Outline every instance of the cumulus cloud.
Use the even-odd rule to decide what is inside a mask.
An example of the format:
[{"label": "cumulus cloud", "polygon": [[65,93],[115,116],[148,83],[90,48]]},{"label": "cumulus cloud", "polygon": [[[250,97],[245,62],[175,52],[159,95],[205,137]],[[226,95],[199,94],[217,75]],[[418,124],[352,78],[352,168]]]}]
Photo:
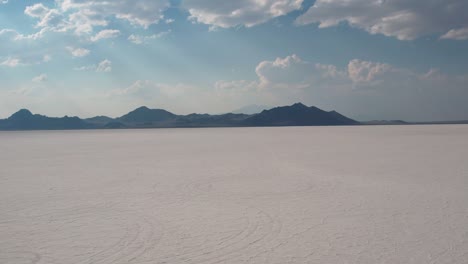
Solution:
[{"label": "cumulus cloud", "polygon": [[422,36],[444,34],[442,38],[451,39],[463,39],[467,36],[466,29],[468,26],[468,16],[465,15],[468,11],[468,2],[464,0],[437,0],[433,1],[419,0],[408,1],[394,0],[317,0],[311,8],[297,19],[298,24],[305,24],[318,23],[320,28],[324,28],[338,25],[341,22],[346,22],[353,27],[360,28],[365,30],[372,34],[382,34],[388,36],[395,37],[401,40],[412,40]]},{"label": "cumulus cloud", "polygon": [[26,35],[22,34],[18,34],[16,38],[16,40],[35,40],[43,38],[45,34],[48,30],[48,28],[43,28],[37,32],[30,34]]},{"label": "cumulus cloud", "polygon": [[240,91],[255,90],[260,92],[277,91],[281,90],[294,93],[297,90],[305,89],[317,84],[319,80],[330,79],[342,80],[344,78],[349,79],[347,72],[339,71],[336,66],[320,64],[315,64],[304,60],[294,53],[283,58],[279,57],[273,60],[267,60],[259,62],[255,69],[257,79],[252,81],[244,80],[225,81],[225,80],[216,82],[215,87],[217,91]]},{"label": "cumulus cloud", "polygon": [[24,13],[32,17],[41,18],[45,16],[49,11],[50,9],[46,7],[41,3],[38,3],[31,6],[27,6],[25,9]]},{"label": "cumulus cloud", "polygon": [[90,54],[90,50],[83,48],[78,48],[70,47],[71,46],[65,48],[70,52],[70,54],[74,57],[84,57],[89,55]]},{"label": "cumulus cloud", "polygon": [[62,10],[68,12],[72,13],[71,17],[78,27],[91,28],[97,25],[101,26],[108,23],[110,17],[114,17],[118,19],[127,21],[132,24],[146,28],[153,24],[157,23],[164,18],[163,13],[169,6],[169,0],[117,0],[111,1],[89,0],[57,0]]},{"label": "cumulus cloud", "polygon": [[[33,18],[37,19],[36,27],[46,31],[63,32],[72,32],[78,35],[93,34],[95,27],[106,27],[112,19],[116,19],[126,21],[133,25],[145,28],[164,20],[164,12],[169,6],[169,0],[117,0],[113,1],[91,0],[56,0],[56,4],[53,8],[41,3],[37,3],[26,7],[24,13]],[[93,42],[110,35],[97,35],[93,37]],[[101,34],[108,33],[106,34],[117,33],[114,31],[106,31]]]},{"label": "cumulus cloud", "polygon": [[265,22],[273,18],[288,14],[293,11],[301,8],[303,0],[268,0],[256,1],[248,0],[226,1],[187,0],[183,0],[182,5],[190,14],[190,19],[195,22],[217,27],[227,28],[241,25],[242,26],[251,27]]},{"label": "cumulus cloud", "polygon": [[444,39],[448,39],[463,40],[468,40],[468,27],[464,27],[466,28],[457,29],[453,29],[449,31],[440,38]]},{"label": "cumulus cloud", "polygon": [[399,68],[393,66],[389,64],[355,59],[349,61],[346,68],[340,69],[337,66],[310,62],[304,60],[297,55],[293,54],[283,58],[279,57],[271,61],[263,61],[258,64],[255,71],[258,78],[257,83],[257,89],[275,89],[279,88],[296,89],[301,89],[318,87],[323,84],[328,85],[339,83],[341,87],[348,87],[349,89],[376,87],[381,84],[395,83],[395,80],[402,81],[410,78],[415,79],[422,79],[425,74],[418,74],[407,69]]},{"label": "cumulus cloud", "polygon": [[106,39],[118,37],[120,34],[120,30],[104,29],[106,30],[102,30],[95,35],[96,36],[91,37],[91,41],[96,42],[102,39]]},{"label": "cumulus cloud", "polygon": [[17,31],[13,29],[1,29],[0,32],[0,37],[7,37],[7,39],[16,41],[27,40],[36,40],[42,38],[44,35],[48,30],[49,29],[44,28],[38,31],[38,32],[26,35],[22,34]]},{"label": "cumulus cloud", "polygon": [[112,70],[112,62],[106,59],[102,61],[97,65],[96,72],[111,72]]},{"label": "cumulus cloud", "polygon": [[37,76],[32,79],[33,82],[38,83],[42,83],[47,81],[48,77],[46,74],[41,74]]},{"label": "cumulus cloud", "polygon": [[259,88],[279,87],[300,88],[305,86],[307,81],[308,73],[310,67],[309,63],[304,61],[297,55],[293,54],[284,58],[277,58],[273,61],[263,61],[258,64],[255,71],[259,79]]},{"label": "cumulus cloud", "polygon": [[5,37],[15,38],[19,33],[15,30],[11,29],[1,29],[0,32],[0,36]]},{"label": "cumulus cloud", "polygon": [[375,62],[363,61],[357,59],[351,60],[348,65],[348,73],[349,77],[353,82],[360,83],[372,82],[376,80],[381,76],[391,71],[394,71],[393,67],[388,64],[381,63]]},{"label": "cumulus cloud", "polygon": [[38,3],[31,6],[26,6],[24,13],[29,16],[38,19],[36,27],[43,28],[54,31],[66,31],[69,26],[68,22],[65,20],[65,16],[60,10],[56,9],[52,9],[47,7],[41,3]]}]

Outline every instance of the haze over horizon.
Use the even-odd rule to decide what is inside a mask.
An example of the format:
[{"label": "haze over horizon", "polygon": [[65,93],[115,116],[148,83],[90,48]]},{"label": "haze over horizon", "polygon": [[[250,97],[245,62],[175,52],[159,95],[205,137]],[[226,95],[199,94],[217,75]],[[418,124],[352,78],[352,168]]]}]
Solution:
[{"label": "haze over horizon", "polygon": [[0,118],[5,118],[22,108],[50,116],[71,116],[90,117],[98,115],[117,117],[141,106],[164,109],[177,114],[200,113],[220,114],[253,105],[280,106],[300,102],[327,110],[335,110],[357,120],[398,119],[411,121],[468,120],[468,15],[468,2],[463,0],[409,1],[383,0],[267,0],[263,1],[135,0],[102,1],[98,0],[2,0],[0,6]]}]

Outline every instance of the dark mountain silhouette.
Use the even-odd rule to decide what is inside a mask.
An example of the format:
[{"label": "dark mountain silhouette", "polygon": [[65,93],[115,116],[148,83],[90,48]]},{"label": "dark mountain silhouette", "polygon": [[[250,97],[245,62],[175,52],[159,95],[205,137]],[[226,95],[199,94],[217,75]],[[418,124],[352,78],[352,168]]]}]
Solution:
[{"label": "dark mountain silhouette", "polygon": [[161,122],[166,121],[173,120],[178,116],[163,109],[150,109],[144,106],[142,107],[138,108],[119,118],[118,117],[118,121],[125,123],[141,124],[150,123]]},{"label": "dark mountain silhouette", "polygon": [[342,125],[354,125],[359,124],[358,122],[342,115],[334,111],[328,112],[322,110],[316,107],[308,107],[299,102],[291,106],[277,107],[269,110],[265,110],[260,113],[247,118],[242,123],[248,126],[319,126]]},{"label": "dark mountain silhouette", "polygon": [[93,128],[93,125],[84,121],[77,117],[70,117],[66,116],[61,118],[56,118],[39,115],[33,115],[29,110],[23,109],[13,114],[13,115],[8,118],[0,121],[0,130],[50,130],[73,129],[82,129]]},{"label": "dark mountain silhouette", "polygon": [[112,118],[104,116],[98,116],[86,119],[81,119],[77,117],[69,117],[55,118],[34,114],[29,111],[24,109],[19,111],[8,118],[0,121],[0,130],[27,130],[50,129],[111,129],[134,128],[202,127],[225,127],[260,126],[306,126],[355,125],[360,124],[356,121],[348,118],[334,111],[327,112],[315,107],[308,107],[300,103],[291,106],[277,107],[269,110],[265,110],[260,113],[251,115],[243,114],[235,114],[231,113],[219,115],[199,114],[177,115],[162,109],[150,109],[146,107],[140,107],[119,118]]},{"label": "dark mountain silhouette", "polygon": [[83,120],[86,121],[86,122],[98,125],[104,125],[115,121],[115,119],[105,116],[98,116],[94,117],[85,119]]}]

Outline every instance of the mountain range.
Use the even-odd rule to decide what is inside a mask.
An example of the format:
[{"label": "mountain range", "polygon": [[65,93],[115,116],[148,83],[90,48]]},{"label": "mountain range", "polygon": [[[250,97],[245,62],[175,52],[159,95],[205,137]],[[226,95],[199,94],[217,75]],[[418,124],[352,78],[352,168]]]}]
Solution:
[{"label": "mountain range", "polygon": [[15,113],[6,119],[0,119],[0,130],[52,130],[75,129],[107,129],[130,128],[160,128],[183,127],[247,127],[270,126],[325,126],[356,125],[361,124],[334,111],[325,111],[315,107],[308,107],[301,103],[297,103],[290,106],[277,107],[254,114],[230,113],[218,115],[200,114],[178,115],[162,109],[151,109],[144,106],[136,109],[118,118],[113,118],[105,116],[97,116],[92,118],[82,119],[78,117],[49,117],[31,113],[29,110],[23,109]]}]

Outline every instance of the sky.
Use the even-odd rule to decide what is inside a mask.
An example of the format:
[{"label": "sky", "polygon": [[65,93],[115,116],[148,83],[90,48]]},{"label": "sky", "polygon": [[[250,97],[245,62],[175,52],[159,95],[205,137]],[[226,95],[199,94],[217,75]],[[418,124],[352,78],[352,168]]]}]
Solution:
[{"label": "sky", "polygon": [[225,113],[250,105],[280,106],[300,102],[327,110],[334,110],[358,120],[400,119],[409,121],[462,120],[468,118],[468,0],[239,0],[235,1],[189,0],[0,0],[0,118],[5,118],[22,108],[50,116],[72,116],[89,117],[97,115],[120,116],[140,106],[165,109],[178,114],[199,113]]}]

